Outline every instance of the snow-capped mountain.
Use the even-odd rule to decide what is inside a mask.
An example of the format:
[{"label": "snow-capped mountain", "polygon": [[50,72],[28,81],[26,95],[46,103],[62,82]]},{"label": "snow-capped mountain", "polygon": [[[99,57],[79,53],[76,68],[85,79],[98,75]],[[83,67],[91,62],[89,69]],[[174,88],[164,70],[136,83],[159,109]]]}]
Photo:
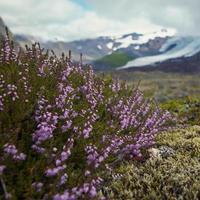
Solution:
[{"label": "snow-capped mountain", "polygon": [[107,45],[108,48],[110,48],[111,52],[103,57],[93,62],[94,68],[97,70],[112,70],[112,69],[120,66],[120,64],[126,64],[128,61],[139,57],[156,55],[160,53],[159,51],[162,46],[167,40],[167,39],[172,37],[174,35],[174,31],[165,29],[156,32],[144,34],[133,33],[113,38],[111,43],[110,41]]},{"label": "snow-capped mountain", "polygon": [[156,66],[155,67],[164,62],[176,60],[182,58],[182,60],[184,60],[183,58],[188,58],[192,57],[200,52],[200,37],[184,36],[186,37],[181,36],[183,37],[174,37],[170,39],[169,39],[164,43],[160,49],[160,54],[157,55],[140,57],[128,62],[128,63],[118,69],[125,69],[135,67],[154,66]]},{"label": "snow-capped mountain", "polygon": [[[173,31],[165,29],[156,32],[144,34],[134,33],[123,35],[116,37],[107,36],[94,38],[90,39],[86,39],[69,42],[57,41],[48,41],[44,42],[40,41],[42,46],[47,49],[53,49],[56,54],[61,55],[63,51],[65,54],[70,49],[73,53],[73,57],[75,60],[79,59],[80,52],[84,55],[84,60],[86,63],[90,63],[112,53],[116,51],[121,50],[125,51],[134,55],[140,56],[149,55],[154,55],[153,49],[157,51],[161,47],[158,40],[161,39],[166,40],[166,38],[171,37],[174,33]],[[16,35],[16,40],[23,46],[28,43],[29,45],[35,41],[33,40],[38,40],[35,38],[30,36],[20,35]],[[150,43],[155,40],[154,44]]]},{"label": "snow-capped mountain", "polygon": [[161,29],[161,30],[154,32],[152,32],[144,34],[138,34],[136,33],[124,35],[118,38],[115,38],[114,43],[114,44],[118,44],[117,47],[112,48],[115,50],[122,48],[126,48],[130,46],[131,45],[135,45],[135,49],[139,49],[140,47],[140,45],[147,43],[151,40],[153,40],[157,38],[164,38],[173,36],[175,33],[175,31],[173,30]]}]

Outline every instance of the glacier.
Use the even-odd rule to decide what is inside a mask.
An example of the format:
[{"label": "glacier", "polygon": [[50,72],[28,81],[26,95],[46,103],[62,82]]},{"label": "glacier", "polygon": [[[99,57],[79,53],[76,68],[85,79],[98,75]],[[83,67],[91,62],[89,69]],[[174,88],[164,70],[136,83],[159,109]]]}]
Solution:
[{"label": "glacier", "polygon": [[138,67],[150,65],[154,65],[154,64],[162,62],[167,60],[172,59],[183,57],[190,57],[200,52],[200,37],[188,36],[187,37],[181,36],[177,36],[167,40],[165,44],[161,47],[160,52],[162,54],[151,56],[149,56],[138,58],[134,60],[130,61],[125,65],[118,68],[119,69],[124,69],[134,67]]}]

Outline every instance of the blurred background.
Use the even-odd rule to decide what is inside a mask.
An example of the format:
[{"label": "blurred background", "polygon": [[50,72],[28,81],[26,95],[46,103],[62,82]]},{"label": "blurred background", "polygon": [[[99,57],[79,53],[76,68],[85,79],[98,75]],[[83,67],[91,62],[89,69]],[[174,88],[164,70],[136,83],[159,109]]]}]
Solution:
[{"label": "blurred background", "polygon": [[200,20],[200,14],[199,10],[200,4],[200,0],[170,0],[166,1],[156,0],[114,0],[93,0],[59,0],[55,1],[51,0],[0,0],[0,38],[5,37],[5,25],[9,28],[10,36],[15,42],[16,47],[25,48],[26,43],[29,46],[35,42],[40,42],[41,46],[47,49],[53,49],[58,56],[71,50],[73,60],[78,61],[80,53],[83,53],[83,62],[86,64],[91,64],[97,73],[102,73],[116,77],[131,84],[136,84],[140,81],[140,89],[144,91],[145,95],[152,97],[161,102],[173,99],[195,98],[200,96],[200,33],[198,23]]}]

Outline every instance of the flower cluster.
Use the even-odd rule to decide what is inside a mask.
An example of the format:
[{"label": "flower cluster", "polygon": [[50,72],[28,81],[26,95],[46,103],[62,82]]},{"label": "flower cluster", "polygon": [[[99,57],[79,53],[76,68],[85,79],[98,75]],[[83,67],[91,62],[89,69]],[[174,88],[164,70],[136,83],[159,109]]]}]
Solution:
[{"label": "flower cluster", "polygon": [[10,41],[9,36],[8,29],[7,32],[5,39],[2,44],[2,49],[0,51],[0,63],[8,64],[14,62],[18,61],[17,60],[17,56],[16,53],[14,49],[13,42]]},{"label": "flower cluster", "polygon": [[32,146],[33,149],[37,151],[42,153],[45,149],[38,146],[40,145],[45,141],[53,137],[53,132],[56,128],[56,125],[58,121],[58,118],[57,113],[54,113],[47,111],[51,109],[51,105],[47,104],[48,102],[47,100],[42,97],[40,98],[38,102],[38,109],[36,110],[35,119],[38,124],[37,127],[36,131],[33,133],[32,138],[34,143]]},{"label": "flower cluster", "polygon": [[[68,159],[71,154],[71,151],[73,147],[74,143],[74,139],[70,138],[69,140],[68,138],[67,145],[64,145],[63,148],[62,152],[60,153],[61,154],[53,157],[57,157],[56,158],[54,162],[54,168],[48,168],[45,173],[47,177],[50,177],[58,175],[59,172],[63,171],[66,167],[65,163],[67,159]],[[67,176],[66,172],[61,178],[61,182],[60,184],[62,185],[64,183]]]},{"label": "flower cluster", "polygon": [[0,99],[0,111],[3,111],[3,108],[6,94],[4,92],[4,88],[5,80],[4,82],[3,77],[4,77],[1,73],[0,78],[0,92],[1,90]]},{"label": "flower cluster", "polygon": [[24,160],[26,159],[26,155],[23,153],[19,153],[15,146],[16,145],[6,144],[4,146],[4,151],[6,154],[11,156],[13,158],[11,159],[18,160]]},{"label": "flower cluster", "polygon": [[96,109],[94,108],[98,105],[97,104],[102,102],[104,97],[102,93],[103,93],[103,87],[102,83],[100,83],[97,85],[95,85],[94,74],[92,69],[90,68],[83,77],[84,77],[85,81],[85,83],[81,88],[82,93],[84,94],[86,98],[92,109]]},{"label": "flower cluster", "polygon": [[26,97],[24,101],[27,103],[29,101],[28,99],[28,95],[31,93],[32,89],[30,84],[29,81],[30,76],[29,75],[29,69],[27,64],[25,64],[20,67],[24,70],[22,70],[18,73],[19,75],[19,79],[22,84],[23,90],[24,88],[24,93],[25,97]]},{"label": "flower cluster", "polygon": [[120,122],[121,130],[128,129],[129,127],[133,127],[135,128],[140,125],[141,121],[140,115],[144,115],[145,117],[146,113],[147,115],[148,109],[145,112],[143,108],[148,108],[148,104],[147,106],[145,103],[142,94],[140,93],[138,89],[133,95],[124,100],[121,98],[113,107],[112,103],[110,107],[108,110],[109,111],[112,113],[113,117],[118,117],[118,118]]},{"label": "flower cluster", "polygon": [[32,184],[32,185],[37,192],[40,192],[42,190],[43,184],[44,183],[39,182],[35,182],[33,183]]},{"label": "flower cluster", "polygon": [[19,94],[18,96],[17,89],[18,89],[16,85],[14,84],[7,84],[6,86],[6,83],[4,79],[4,75],[2,73],[0,76],[0,92],[1,90],[0,99],[0,110],[1,112],[4,108],[4,102],[9,99],[12,101],[17,101],[15,100],[19,99]]},{"label": "flower cluster", "polygon": [[95,197],[96,197],[97,193],[97,186],[101,184],[102,183],[102,179],[100,178],[95,178],[97,179],[93,179],[90,183],[85,183],[81,186],[79,187],[75,187],[70,191],[66,190],[63,194],[56,194],[53,199],[56,200],[66,200],[77,199],[81,197],[81,198],[88,197],[91,199]]},{"label": "flower cluster", "polygon": [[[99,154],[97,151],[97,147],[95,146],[88,145],[85,149],[87,156],[87,164],[90,165],[94,166],[94,168],[100,167],[99,166],[110,154],[114,154],[120,150],[119,147],[125,142],[119,137],[115,137],[109,141],[109,144],[105,146],[103,150]],[[109,138],[108,136],[107,139]]]},{"label": "flower cluster", "polygon": [[121,90],[121,86],[119,80],[118,79],[114,81],[111,85],[112,86],[110,86],[113,92],[119,92]]}]

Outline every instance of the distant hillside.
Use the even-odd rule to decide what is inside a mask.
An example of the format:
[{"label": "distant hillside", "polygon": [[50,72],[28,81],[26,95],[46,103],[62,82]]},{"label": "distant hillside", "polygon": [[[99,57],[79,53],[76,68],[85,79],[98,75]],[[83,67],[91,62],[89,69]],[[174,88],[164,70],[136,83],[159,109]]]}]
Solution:
[{"label": "distant hillside", "polygon": [[[124,39],[119,41],[123,42],[118,49],[115,49],[112,53],[101,58],[93,62],[94,68],[96,70],[112,70],[115,68],[125,65],[130,61],[136,59],[134,58],[138,58],[146,56],[158,55],[160,53],[159,51],[162,46],[167,40],[170,37],[164,37],[164,38],[155,36],[157,37],[147,40],[149,39],[144,40],[140,40],[140,38],[137,39],[132,39],[132,42],[129,38],[129,44],[126,39],[123,35]],[[133,38],[135,34],[133,34],[132,37]],[[126,37],[130,37],[130,35],[126,36]]]},{"label": "distant hillside", "polygon": [[98,60],[93,63],[94,65],[94,69],[99,70],[105,70],[114,69],[121,66],[126,64],[126,63],[134,58],[134,57],[130,55],[123,52],[117,51],[109,55],[107,55],[102,58]]}]

